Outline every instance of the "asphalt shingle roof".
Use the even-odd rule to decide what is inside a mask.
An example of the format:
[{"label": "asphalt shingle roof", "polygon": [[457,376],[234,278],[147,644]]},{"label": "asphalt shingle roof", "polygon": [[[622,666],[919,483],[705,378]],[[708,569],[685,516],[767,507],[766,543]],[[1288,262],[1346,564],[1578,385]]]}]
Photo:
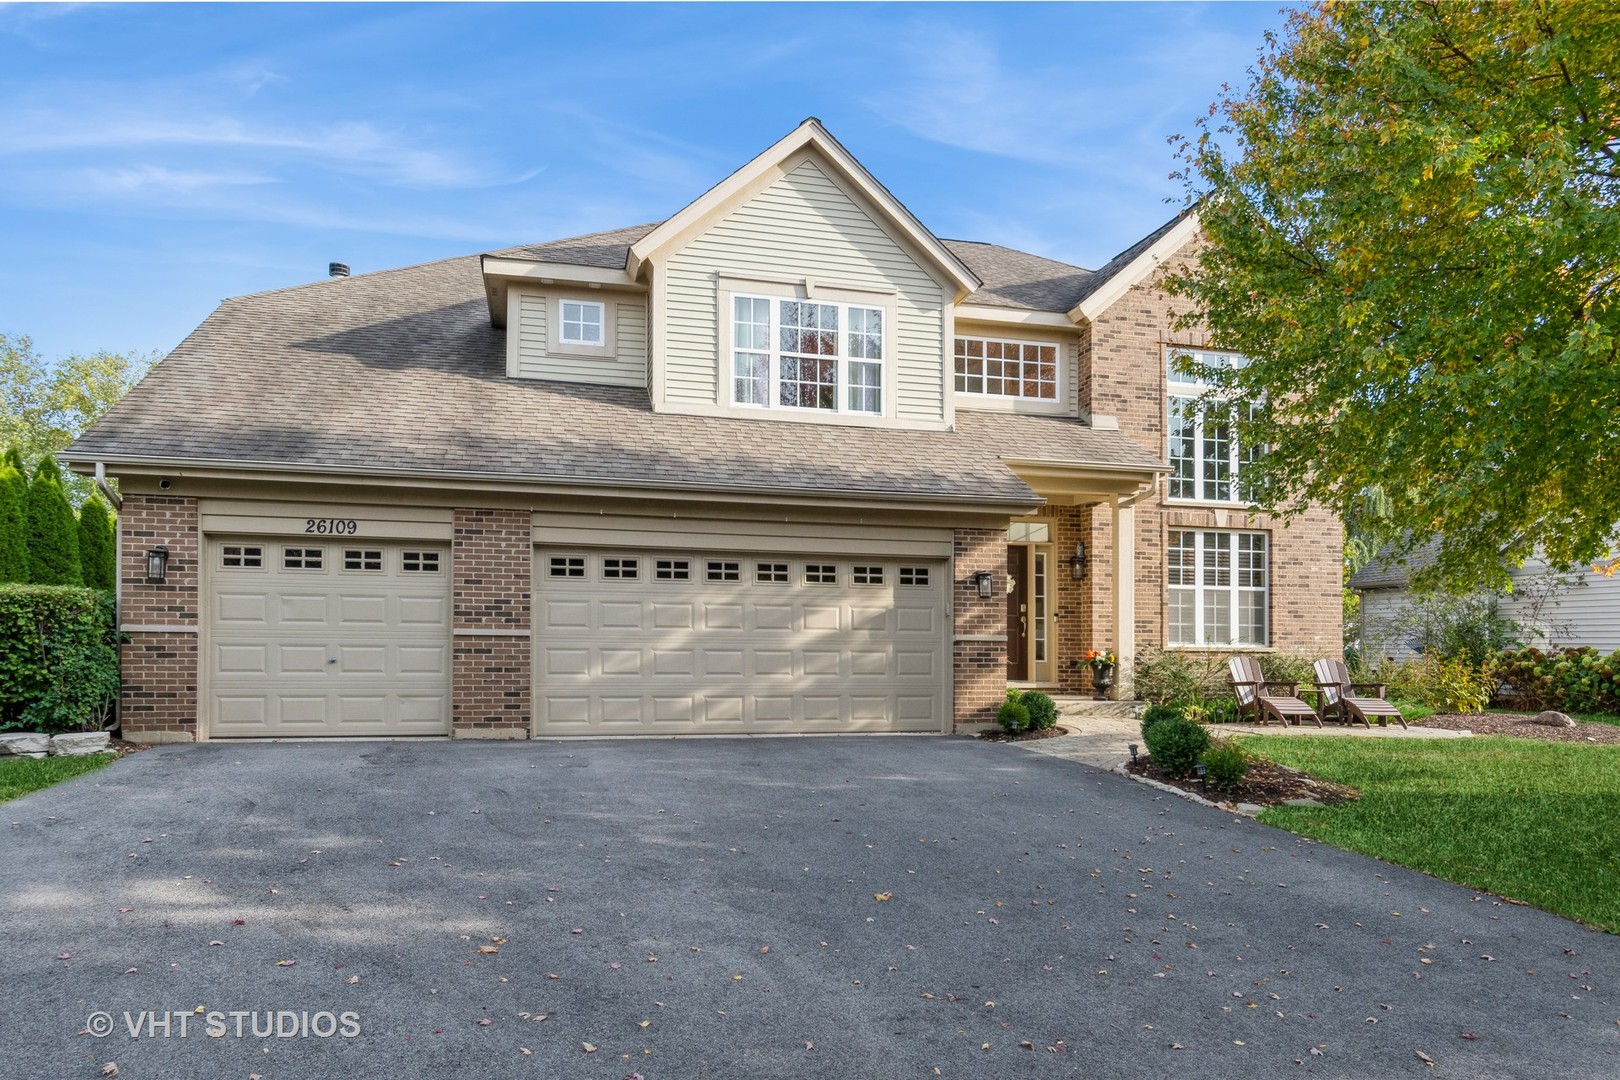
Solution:
[{"label": "asphalt shingle roof", "polygon": [[1357,590],[1407,587],[1414,572],[1432,567],[1438,559],[1439,541],[1435,540],[1419,546],[1406,555],[1403,560],[1395,557],[1393,544],[1384,548],[1348,580],[1348,587]]},{"label": "asphalt shingle roof", "polygon": [[[303,467],[350,467],[391,473],[473,475],[518,481],[1029,501],[1031,490],[1000,461],[1005,456],[1151,469],[1157,458],[1116,431],[1100,431],[1069,418],[959,412],[953,433],[653,413],[644,390],[512,379],[505,374],[505,334],[490,324],[477,255],[229,299],[67,451],[70,460],[149,459]],[[601,246],[599,234],[534,249],[588,251]]]}]

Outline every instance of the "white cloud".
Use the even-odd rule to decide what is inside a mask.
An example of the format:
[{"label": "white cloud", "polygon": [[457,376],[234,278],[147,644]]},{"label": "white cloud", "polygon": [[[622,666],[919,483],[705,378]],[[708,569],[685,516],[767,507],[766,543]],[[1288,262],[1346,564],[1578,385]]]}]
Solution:
[{"label": "white cloud", "polygon": [[275,183],[274,178],[256,173],[176,169],[158,165],[139,165],[112,169],[87,169],[77,173],[87,190],[104,194],[131,194],[143,192],[160,192],[189,195],[205,189]]}]

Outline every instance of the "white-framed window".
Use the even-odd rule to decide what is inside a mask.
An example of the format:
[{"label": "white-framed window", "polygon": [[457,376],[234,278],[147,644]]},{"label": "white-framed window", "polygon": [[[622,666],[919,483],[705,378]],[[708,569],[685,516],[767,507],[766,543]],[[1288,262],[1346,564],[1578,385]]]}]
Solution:
[{"label": "white-framed window", "polygon": [[605,344],[605,304],[600,302],[564,299],[559,301],[559,322],[558,339],[561,344],[600,347]]},{"label": "white-framed window", "polygon": [[691,565],[689,559],[656,559],[654,578],[660,581],[687,581],[691,579]]},{"label": "white-framed window", "polygon": [[586,577],[585,560],[583,556],[550,556],[549,561],[549,576],[553,578],[582,578]]},{"label": "white-framed window", "polygon": [[423,551],[407,550],[402,552],[402,571],[408,573],[439,573],[441,568],[440,553],[436,551]]},{"label": "white-framed window", "polygon": [[639,559],[635,557],[602,557],[602,577],[606,580],[638,580],[640,575]]},{"label": "white-framed window", "polygon": [[323,570],[324,549],[317,547],[285,547],[283,550],[282,567],[288,570]]},{"label": "white-framed window", "polygon": [[731,294],[732,402],[739,405],[881,416],[884,410],[884,370],[886,354],[885,308],[865,304],[738,294]]},{"label": "white-framed window", "polygon": [[224,545],[221,550],[221,566],[227,568],[263,568],[263,547],[256,545]]},{"label": "white-framed window", "polygon": [[852,580],[855,585],[880,586],[885,584],[885,572],[883,566],[869,566],[857,565],[852,568]]},{"label": "white-framed window", "polygon": [[838,569],[836,564],[817,564],[811,563],[805,565],[804,580],[805,584],[823,584],[834,585],[838,583]]},{"label": "white-framed window", "polygon": [[898,574],[899,584],[903,586],[928,586],[930,582],[930,573],[928,567],[901,567]]},{"label": "white-framed window", "polygon": [[1201,364],[1219,367],[1242,367],[1248,360],[1239,354],[1175,348],[1166,350],[1168,383],[1167,426],[1168,458],[1171,470],[1168,480],[1168,498],[1178,500],[1247,503],[1253,494],[1244,479],[1244,468],[1258,460],[1261,448],[1241,445],[1235,434],[1235,420],[1251,418],[1258,406],[1250,402],[1206,402],[1201,410],[1197,400],[1210,386],[1177,370],[1177,358],[1186,356]]},{"label": "white-framed window", "polygon": [[756,582],[764,584],[786,584],[790,582],[789,563],[759,562],[756,566]]},{"label": "white-framed window", "polygon": [[1267,533],[1250,532],[1172,530],[1167,537],[1167,571],[1169,610],[1168,644],[1174,646],[1264,646],[1268,644],[1269,551]]},{"label": "white-framed window", "polygon": [[955,388],[957,392],[982,396],[1054,401],[1058,399],[1059,346],[1055,343],[966,337],[957,337],[955,341]]},{"label": "white-framed window", "polygon": [[383,552],[379,549],[343,549],[343,567],[345,571],[379,572],[383,569]]}]

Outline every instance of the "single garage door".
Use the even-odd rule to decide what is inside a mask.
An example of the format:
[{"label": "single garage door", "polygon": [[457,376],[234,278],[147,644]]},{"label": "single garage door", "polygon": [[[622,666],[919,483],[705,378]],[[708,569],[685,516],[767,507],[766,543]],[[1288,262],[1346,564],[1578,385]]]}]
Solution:
[{"label": "single garage door", "polygon": [[535,724],[539,734],[941,731],[945,725],[949,668],[945,607],[948,582],[943,560],[725,554],[712,556],[632,550],[540,550],[536,554]]},{"label": "single garage door", "polygon": [[210,735],[214,737],[448,734],[450,726],[449,554],[435,545],[366,541],[215,538],[209,542],[206,694]]}]

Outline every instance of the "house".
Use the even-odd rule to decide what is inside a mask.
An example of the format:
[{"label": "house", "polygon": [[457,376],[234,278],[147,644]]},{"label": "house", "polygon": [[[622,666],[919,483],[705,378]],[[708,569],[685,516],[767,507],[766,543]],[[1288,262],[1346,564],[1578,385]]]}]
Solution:
[{"label": "house", "polygon": [[597,734],[972,730],[991,721],[1009,683],[1076,693],[1090,687],[1078,658],[1090,647],[1116,651],[1126,694],[1134,655],[1145,645],[1339,651],[1340,525],[1324,511],[1281,524],[1244,507],[1236,480],[1245,458],[1218,417],[1195,417],[1181,403],[1198,391],[1170,380],[1168,356],[1206,343],[1170,328],[1179,303],[1162,292],[1163,276],[1193,256],[1197,219],[1180,214],[1095,272],[991,244],[938,239],[813,118],[663,222],[229,299],[64,455],[74,469],[119,477],[124,733],[140,741],[335,734],[518,738]]},{"label": "house", "polygon": [[1402,561],[1385,552],[1351,576],[1348,585],[1361,598],[1360,641],[1364,656],[1404,660],[1417,656],[1434,625],[1465,609],[1484,610],[1492,600],[1496,616],[1515,625],[1521,644],[1545,649],[1589,646],[1606,653],[1620,650],[1620,575],[1606,574],[1595,568],[1560,573],[1538,557],[1527,560],[1522,567],[1510,568],[1511,590],[1500,592],[1476,592],[1460,598],[1413,589],[1412,575],[1435,564],[1438,545],[1433,541],[1414,550]]}]

